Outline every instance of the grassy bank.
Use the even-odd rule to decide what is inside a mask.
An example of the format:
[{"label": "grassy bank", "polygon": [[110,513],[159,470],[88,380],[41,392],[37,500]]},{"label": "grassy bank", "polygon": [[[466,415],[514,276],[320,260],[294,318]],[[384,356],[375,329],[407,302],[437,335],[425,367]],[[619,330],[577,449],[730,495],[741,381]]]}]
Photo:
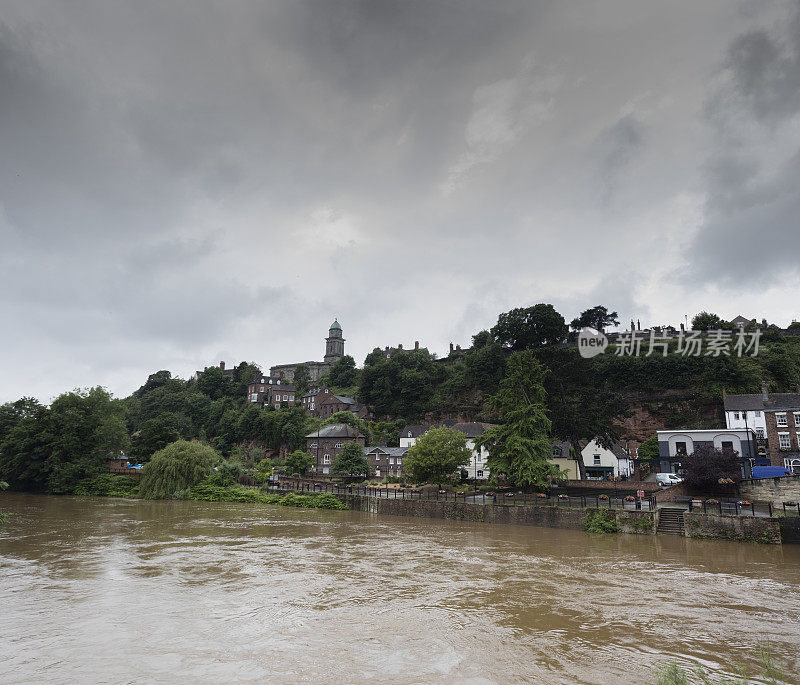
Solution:
[{"label": "grassy bank", "polygon": [[[236,485],[230,486],[222,486],[203,483],[174,494],[174,499],[201,501],[259,503],[308,508],[340,510],[348,509],[336,496],[328,493],[315,493],[303,494],[289,493],[281,494],[264,492],[255,488]],[[73,495],[88,496],[139,498],[139,482],[135,479],[120,475],[105,474],[81,481],[74,490]]]}]

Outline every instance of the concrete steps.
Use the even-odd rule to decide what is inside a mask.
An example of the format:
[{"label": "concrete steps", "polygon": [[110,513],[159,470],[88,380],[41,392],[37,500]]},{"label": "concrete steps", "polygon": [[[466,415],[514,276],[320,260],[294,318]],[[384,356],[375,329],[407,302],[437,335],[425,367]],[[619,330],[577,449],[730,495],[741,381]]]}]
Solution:
[{"label": "concrete steps", "polygon": [[684,510],[676,508],[660,508],[658,511],[658,521],[657,534],[683,535],[684,526],[683,521]]}]

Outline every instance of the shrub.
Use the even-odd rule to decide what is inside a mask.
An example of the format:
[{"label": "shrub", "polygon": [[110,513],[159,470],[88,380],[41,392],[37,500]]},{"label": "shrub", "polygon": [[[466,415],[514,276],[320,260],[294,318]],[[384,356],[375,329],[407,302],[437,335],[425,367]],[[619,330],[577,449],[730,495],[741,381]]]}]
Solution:
[{"label": "shrub", "polygon": [[140,489],[141,496],[147,499],[159,499],[173,497],[180,491],[193,487],[209,477],[212,473],[212,465],[220,459],[219,453],[209,446],[196,441],[189,442],[181,440],[172,443],[154,454],[150,462],[144,466]]},{"label": "shrub", "polygon": [[319,509],[344,510],[348,507],[338,499],[335,495],[328,493],[324,493],[316,496],[316,500],[313,506]]},{"label": "shrub", "polygon": [[588,510],[584,522],[584,529],[588,532],[601,534],[618,532],[618,527],[614,513],[605,511],[594,511]]},{"label": "shrub", "polygon": [[83,496],[126,497],[138,497],[139,493],[139,484],[137,480],[127,476],[111,474],[102,474],[91,478],[87,478],[82,480],[77,483],[72,494]]}]

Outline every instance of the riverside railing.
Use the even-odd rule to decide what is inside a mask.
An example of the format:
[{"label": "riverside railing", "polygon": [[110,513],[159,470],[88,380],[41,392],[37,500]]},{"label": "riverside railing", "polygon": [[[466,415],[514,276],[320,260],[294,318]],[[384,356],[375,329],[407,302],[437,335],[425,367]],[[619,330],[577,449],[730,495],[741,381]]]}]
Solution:
[{"label": "riverside railing", "polygon": [[675,503],[686,505],[689,511],[701,511],[707,514],[761,517],[785,516],[789,517],[796,516],[800,517],[800,503],[793,501],[785,501],[777,505],[770,501],[753,501],[745,499],[725,498],[705,498],[677,497]]},{"label": "riverside railing", "polygon": [[382,499],[458,502],[469,504],[504,506],[541,506],[571,508],[625,510],[642,510],[651,511],[657,508],[655,497],[638,498],[631,495],[617,496],[603,494],[591,495],[580,495],[510,492],[500,491],[496,492],[454,491],[417,488],[383,488],[376,486],[354,485],[343,485],[330,482],[310,481],[284,479],[277,483],[273,482],[269,485],[274,489],[307,493],[328,493],[342,495],[357,495]]}]

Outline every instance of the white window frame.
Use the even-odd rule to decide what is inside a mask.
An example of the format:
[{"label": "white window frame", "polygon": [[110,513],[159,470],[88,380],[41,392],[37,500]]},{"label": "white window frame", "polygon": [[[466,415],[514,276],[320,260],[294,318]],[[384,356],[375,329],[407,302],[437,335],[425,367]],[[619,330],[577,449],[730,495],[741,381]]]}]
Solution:
[{"label": "white window frame", "polygon": [[739,416],[739,412],[733,412],[733,419],[737,421],[738,421],[740,417]]},{"label": "white window frame", "polygon": [[[791,449],[791,438],[789,433],[778,433],[778,448],[784,450]],[[784,437],[787,443],[784,445],[782,440]]]},{"label": "white window frame", "polygon": [[794,423],[795,427],[800,427],[800,412],[793,412],[794,416]]},{"label": "white window frame", "polygon": [[388,459],[390,465],[394,465],[395,463],[395,462],[394,458],[390,457],[389,460]]},{"label": "white window frame", "polygon": [[776,425],[779,427],[787,427],[788,425],[787,414],[784,412],[779,413],[777,412],[775,413],[776,421]]},{"label": "white window frame", "polygon": [[310,444],[310,448],[316,448],[318,447],[318,443],[316,442]]},{"label": "white window frame", "polygon": [[343,447],[343,442],[339,441],[334,444],[334,448],[339,449]]},{"label": "white window frame", "polygon": [[323,464],[329,464],[331,463],[330,454],[324,454],[323,457]]}]

